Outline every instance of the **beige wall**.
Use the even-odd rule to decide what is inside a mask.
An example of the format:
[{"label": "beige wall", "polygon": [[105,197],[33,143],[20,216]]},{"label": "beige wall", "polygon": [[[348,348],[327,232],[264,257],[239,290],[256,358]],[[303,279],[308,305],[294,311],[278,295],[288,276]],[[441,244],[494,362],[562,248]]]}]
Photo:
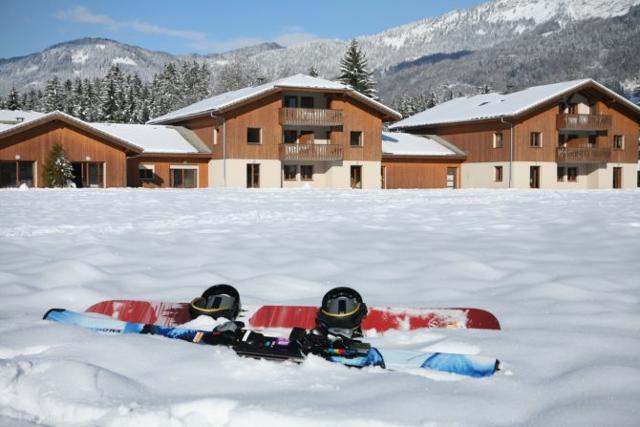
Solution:
[{"label": "beige wall", "polygon": [[278,160],[255,159],[251,160],[241,159],[226,159],[226,184],[223,176],[224,160],[210,160],[209,165],[209,182],[211,187],[219,187],[246,188],[246,164],[251,163],[260,163],[260,188],[291,188],[308,186],[314,188],[350,188],[350,166],[355,165],[362,165],[362,181],[363,189],[379,189],[381,185],[381,162],[370,161],[314,162],[286,162],[286,164],[307,165],[314,165],[313,181],[301,181],[299,167],[296,181],[284,181],[282,163]]},{"label": "beige wall", "polygon": [[[558,164],[554,162],[513,162],[512,188],[529,189],[529,175],[531,166],[540,166],[540,188],[555,189],[613,189],[613,167],[623,167],[622,188],[636,188],[638,164],[634,163],[609,163],[605,166],[592,164],[565,164],[564,167],[578,167],[578,176],[576,182],[569,182],[565,179],[562,183],[557,181],[557,170]],[[508,188],[509,172],[509,162],[488,162],[486,163],[462,163],[461,180],[462,188]],[[503,182],[494,182],[494,166],[503,166]]]},{"label": "beige wall", "polygon": [[[509,170],[509,162],[493,162],[471,163],[462,162],[461,167],[461,188],[508,188]],[[495,182],[495,166],[503,166],[503,178],[502,182]]]}]

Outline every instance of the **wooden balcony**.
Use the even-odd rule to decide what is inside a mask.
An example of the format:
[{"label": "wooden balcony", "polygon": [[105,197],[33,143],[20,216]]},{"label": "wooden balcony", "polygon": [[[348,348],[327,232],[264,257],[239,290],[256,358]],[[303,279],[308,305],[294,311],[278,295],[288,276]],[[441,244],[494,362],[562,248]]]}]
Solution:
[{"label": "wooden balcony", "polygon": [[281,125],[323,126],[339,126],[343,125],[343,110],[304,108],[281,108],[279,111],[279,120]]},{"label": "wooden balcony", "polygon": [[607,148],[584,146],[586,147],[577,147],[573,148],[565,147],[561,147],[557,148],[557,163],[605,163],[609,161],[611,157],[611,149]]},{"label": "wooden balcony", "polygon": [[343,146],[335,144],[280,144],[280,156],[282,160],[303,161],[339,161],[343,160]]},{"label": "wooden balcony", "polygon": [[612,123],[612,117],[609,115],[581,114],[557,114],[557,129],[561,131],[565,130],[576,131],[602,131],[611,129]]}]

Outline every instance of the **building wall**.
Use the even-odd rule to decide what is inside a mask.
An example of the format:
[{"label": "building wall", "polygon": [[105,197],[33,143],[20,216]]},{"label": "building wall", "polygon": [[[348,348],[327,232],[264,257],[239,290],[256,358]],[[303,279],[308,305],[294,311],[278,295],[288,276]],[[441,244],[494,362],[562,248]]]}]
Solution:
[{"label": "building wall", "polygon": [[[513,162],[512,188],[530,189],[530,166],[540,166],[540,188],[553,189],[613,189],[613,167],[622,167],[622,188],[636,188],[637,168],[637,163],[579,164],[566,164],[561,167],[578,167],[578,174],[576,182],[569,182],[566,177],[561,183],[557,179],[557,172],[558,164],[554,162]],[[494,163],[462,163],[462,188],[508,188],[508,180],[509,162],[496,162]],[[495,175],[494,166],[503,166],[503,181],[497,183],[494,179]]]},{"label": "building wall", "polygon": [[17,154],[22,161],[35,161],[35,172],[37,186],[44,187],[43,173],[45,162],[55,143],[60,143],[64,149],[69,160],[73,162],[104,162],[104,179],[106,187],[126,187],[126,157],[124,149],[101,137],[89,133],[59,120],[55,120],[0,140],[0,160],[7,160],[14,161]]},{"label": "building wall", "polygon": [[[508,188],[509,182],[509,162],[503,162],[478,162],[472,163],[464,162],[461,166],[461,188]],[[502,181],[495,181],[495,166],[502,166],[503,170],[503,177]]]},{"label": "building wall", "polygon": [[[171,183],[170,172],[171,166],[189,166],[197,169],[197,188],[207,188],[209,181],[208,163],[209,159],[191,158],[188,156],[181,156],[169,157],[163,156],[159,157],[147,156],[131,158],[127,160],[127,166],[128,186],[135,187],[154,188],[171,187]],[[154,167],[154,179],[150,181],[146,180],[140,180],[138,171],[141,164]]]},{"label": "building wall", "polygon": [[[308,161],[294,162],[287,162],[283,164],[294,164],[298,166],[297,181],[284,181],[282,162],[278,160],[266,159],[226,159],[226,187],[239,188],[246,188],[246,178],[247,164],[251,163],[260,164],[260,188],[294,188],[301,187],[324,188],[350,188],[350,168],[353,164],[362,166],[362,183],[363,189],[379,189],[381,185],[381,176],[380,172],[381,162],[358,162],[354,161],[332,162],[312,162]],[[224,160],[210,160],[209,165],[210,187],[225,187],[224,168]],[[299,165],[314,165],[313,181],[301,181]]]},{"label": "building wall", "polygon": [[385,176],[385,188],[391,189],[408,188],[406,189],[423,188],[447,188],[447,174],[449,168],[456,168],[456,188],[460,188],[461,184],[461,160],[454,160],[448,161],[440,159],[394,159],[390,156],[383,157],[382,165]]}]

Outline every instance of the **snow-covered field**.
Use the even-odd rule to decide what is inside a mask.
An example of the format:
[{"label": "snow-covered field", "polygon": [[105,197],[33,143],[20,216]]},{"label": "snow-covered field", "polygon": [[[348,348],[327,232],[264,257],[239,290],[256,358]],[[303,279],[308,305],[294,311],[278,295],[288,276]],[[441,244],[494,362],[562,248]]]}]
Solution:
[{"label": "snow-covered field", "polygon": [[[152,190],[0,190],[0,425],[8,425],[199,425],[260,426],[449,425],[595,425],[640,426],[640,191],[478,191]],[[503,331],[459,330],[427,330],[389,333],[370,338],[377,345],[432,351],[454,351],[495,356],[505,361],[508,371],[483,380],[427,372],[422,376],[371,369],[349,369],[313,357],[301,365],[242,359],[228,349],[194,345],[152,336],[108,336],[40,320],[47,308],[60,307],[81,311],[98,300],[118,298],[189,300],[211,285],[222,281],[236,285],[249,309],[265,303],[317,303],[327,289],[341,284],[358,288],[370,305],[421,306],[475,306],[491,310],[501,321]]]}]

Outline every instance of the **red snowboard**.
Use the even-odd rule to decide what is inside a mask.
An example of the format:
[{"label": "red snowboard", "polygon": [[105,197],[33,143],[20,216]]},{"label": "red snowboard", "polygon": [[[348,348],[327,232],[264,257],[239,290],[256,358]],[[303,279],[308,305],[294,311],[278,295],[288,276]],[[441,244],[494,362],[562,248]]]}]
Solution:
[{"label": "red snowboard", "polygon": [[[363,331],[374,329],[380,332],[391,330],[412,330],[422,328],[461,328],[500,329],[500,324],[494,315],[484,310],[471,308],[405,309],[383,308],[370,308],[362,324]],[[315,327],[315,319],[318,308],[311,306],[270,306],[266,305],[257,310],[249,320],[250,326],[259,328],[276,327],[284,328],[301,327],[308,329]]]},{"label": "red snowboard", "polygon": [[[375,329],[380,333],[391,329],[402,330],[412,330],[420,328],[461,328],[500,329],[500,324],[494,315],[484,310],[471,308],[411,309],[371,308],[363,322],[363,330]],[[158,324],[165,326],[175,326],[191,320],[188,303],[178,303],[125,300],[102,301],[90,307],[85,311],[104,314],[123,321]],[[249,326],[255,328],[283,328],[302,327],[309,330],[315,326],[315,319],[318,308],[311,306],[281,306],[267,305],[259,308],[248,321]]]}]

